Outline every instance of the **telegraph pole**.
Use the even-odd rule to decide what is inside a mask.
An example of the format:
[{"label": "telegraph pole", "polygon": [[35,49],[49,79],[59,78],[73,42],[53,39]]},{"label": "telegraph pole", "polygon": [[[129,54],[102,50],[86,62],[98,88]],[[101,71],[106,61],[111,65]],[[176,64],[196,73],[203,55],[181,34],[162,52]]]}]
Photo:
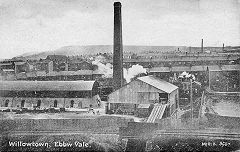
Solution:
[{"label": "telegraph pole", "polygon": [[[195,78],[195,76],[191,74],[189,77],[189,74],[185,73],[184,75],[183,73],[178,77],[180,78],[184,81],[186,82],[190,82],[190,90],[189,88],[190,92],[190,109],[191,113],[190,111],[191,115],[190,113],[191,117],[190,115],[191,123],[192,126],[193,124],[193,120],[194,116],[193,118],[194,114],[193,116],[194,112],[193,114],[194,110],[193,103],[193,98],[192,83],[194,82]],[[188,78],[187,76],[188,74]]]},{"label": "telegraph pole", "polygon": [[190,99],[191,113],[191,121],[193,125],[193,106],[192,93],[192,80],[190,77]]}]

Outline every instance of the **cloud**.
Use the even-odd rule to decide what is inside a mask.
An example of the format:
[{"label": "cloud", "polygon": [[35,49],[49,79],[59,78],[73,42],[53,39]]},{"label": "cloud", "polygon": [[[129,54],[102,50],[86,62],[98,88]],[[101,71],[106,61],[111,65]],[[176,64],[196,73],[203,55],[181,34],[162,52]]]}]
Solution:
[{"label": "cloud", "polygon": [[[239,4],[235,5],[233,1],[219,0],[208,2],[210,1],[204,0],[199,1],[193,0],[181,0],[180,2],[172,0],[167,1],[163,0],[159,5],[156,1],[156,5],[152,6],[153,3],[142,5],[146,8],[141,8],[142,12],[139,10],[133,10],[123,13],[127,16],[125,13],[131,14],[124,18],[123,27],[128,29],[123,30],[123,42],[130,44],[155,45],[179,45],[196,46],[200,46],[200,42],[201,38],[205,38],[205,45],[210,46],[220,46],[224,43],[230,45],[240,45],[240,18],[239,11],[240,9]],[[176,5],[169,5],[174,3]]]},{"label": "cloud", "polygon": [[[12,57],[25,52],[53,50],[66,45],[113,44],[113,4],[114,0],[2,0],[0,3],[0,55]],[[124,45],[173,45],[200,46],[200,40],[204,37],[204,45],[213,46],[221,46],[223,42],[227,45],[240,45],[240,10],[240,5],[239,0],[216,0],[212,1],[206,0],[153,0],[149,1],[143,0],[122,0],[123,40]]]},{"label": "cloud", "polygon": [[57,18],[63,16],[66,12],[71,11],[76,11],[84,13],[94,13],[94,12],[102,10],[101,6],[101,2],[103,2],[103,0],[93,0],[89,1],[83,0],[2,0],[0,4],[1,16],[6,16],[13,19],[23,18],[27,19],[28,18],[33,18],[39,15],[46,17],[53,18]]}]

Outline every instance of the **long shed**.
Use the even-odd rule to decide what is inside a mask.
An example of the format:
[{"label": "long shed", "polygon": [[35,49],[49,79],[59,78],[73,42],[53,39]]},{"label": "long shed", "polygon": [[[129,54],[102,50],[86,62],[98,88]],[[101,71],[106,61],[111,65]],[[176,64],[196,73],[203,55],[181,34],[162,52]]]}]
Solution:
[{"label": "long shed", "polygon": [[50,106],[57,107],[82,108],[87,107],[91,104],[93,105],[97,105],[97,101],[94,101],[94,99],[98,93],[99,84],[95,81],[0,81],[0,107],[30,107],[37,106],[45,108]]}]

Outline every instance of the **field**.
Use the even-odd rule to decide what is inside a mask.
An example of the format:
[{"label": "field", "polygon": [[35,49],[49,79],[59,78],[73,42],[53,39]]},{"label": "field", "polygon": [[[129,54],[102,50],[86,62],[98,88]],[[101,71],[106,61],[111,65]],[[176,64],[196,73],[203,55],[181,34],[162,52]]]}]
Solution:
[{"label": "field", "polygon": [[0,129],[1,134],[0,143],[1,147],[0,151],[70,151],[123,151],[118,133],[119,131],[119,127],[127,126],[128,122],[137,119],[130,116],[122,116],[101,114],[85,113],[74,112],[60,113],[45,113],[35,114],[31,113],[19,114],[15,114],[11,112],[0,113],[1,118],[0,123],[1,128]]}]

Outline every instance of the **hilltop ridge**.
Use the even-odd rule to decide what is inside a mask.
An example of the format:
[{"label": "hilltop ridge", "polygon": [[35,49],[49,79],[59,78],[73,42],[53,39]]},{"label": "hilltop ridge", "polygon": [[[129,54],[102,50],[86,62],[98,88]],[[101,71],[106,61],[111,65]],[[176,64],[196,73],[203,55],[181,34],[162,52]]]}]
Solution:
[{"label": "hilltop ridge", "polygon": [[[99,53],[112,53],[113,51],[113,46],[111,45],[89,45],[81,46],[76,45],[74,46],[64,46],[58,49],[54,50],[46,51],[42,52],[30,53],[25,53],[21,55],[14,57],[16,58],[29,59],[33,59],[37,60],[45,58],[49,55],[64,55],[68,56],[87,55],[93,55]],[[124,45],[123,48],[123,52],[125,53],[129,53],[129,52],[133,53],[152,52],[165,52],[177,50],[179,48],[180,51],[189,51],[189,47],[185,46],[148,46],[130,45]],[[200,47],[191,47],[193,52],[200,49]],[[213,48],[217,50],[223,49],[220,47],[205,47],[208,48]]]}]

